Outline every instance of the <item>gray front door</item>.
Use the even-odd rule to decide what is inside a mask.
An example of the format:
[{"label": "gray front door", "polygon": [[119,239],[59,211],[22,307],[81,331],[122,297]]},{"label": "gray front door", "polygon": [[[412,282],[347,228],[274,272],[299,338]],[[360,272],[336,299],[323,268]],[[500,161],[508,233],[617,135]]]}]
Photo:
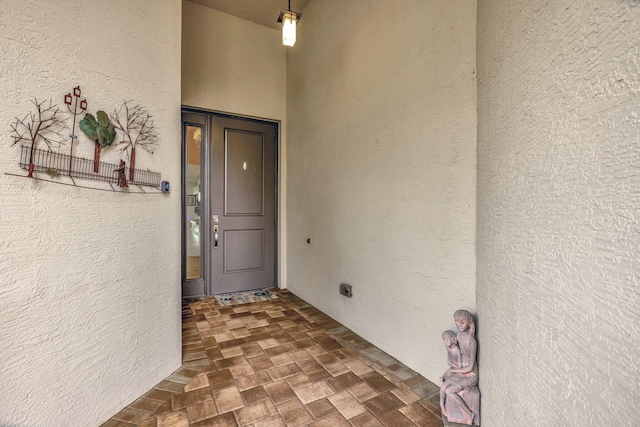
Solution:
[{"label": "gray front door", "polygon": [[276,124],[266,122],[218,115],[213,114],[211,124],[212,159],[210,179],[210,192],[211,232],[210,241],[211,269],[210,294],[216,294],[276,286],[275,276],[276,182]]}]

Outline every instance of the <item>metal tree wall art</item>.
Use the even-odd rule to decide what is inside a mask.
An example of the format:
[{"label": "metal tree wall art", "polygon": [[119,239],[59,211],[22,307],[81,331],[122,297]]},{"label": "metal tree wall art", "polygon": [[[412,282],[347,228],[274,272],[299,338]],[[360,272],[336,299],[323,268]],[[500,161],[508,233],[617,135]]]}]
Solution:
[{"label": "metal tree wall art", "polygon": [[101,149],[113,143],[116,134],[114,126],[109,120],[108,115],[103,111],[98,111],[96,115],[97,119],[91,114],[87,113],[84,119],[79,122],[80,127],[87,136],[95,142],[94,161],[94,172],[99,173],[99,162]]},{"label": "metal tree wall art", "polygon": [[49,151],[53,151],[51,147],[55,145],[60,146],[63,142],[62,130],[67,129],[66,119],[60,118],[60,111],[57,105],[53,104],[52,100],[39,102],[35,99],[32,101],[37,111],[28,113],[23,119],[16,118],[16,122],[12,126],[12,137],[14,140],[13,145],[17,144],[22,141],[30,142],[29,165],[29,169],[28,177],[33,178],[34,166],[34,152],[38,141],[42,141],[47,147]]},{"label": "metal tree wall art", "polygon": [[130,166],[130,173],[129,180],[134,182],[134,177],[136,153],[137,146],[139,146],[152,155],[157,145],[158,137],[152,117],[146,109],[140,105],[130,106],[128,101],[124,101],[123,105],[118,110],[114,110],[111,115],[111,119],[116,129],[123,133],[123,140],[118,144],[122,145],[120,151],[126,151]]},{"label": "metal tree wall art", "polygon": [[[70,140],[69,170],[69,176],[71,175],[73,154],[73,146],[74,140],[78,138],[75,134],[76,118],[82,112],[86,111],[87,107],[87,103],[86,99],[81,100],[78,104],[81,94],[81,90],[79,86],[78,86],[73,89],[73,96],[69,92],[64,98],[64,103],[66,104],[69,111],[73,117],[73,124],[71,129]],[[73,101],[73,111],[71,107]],[[78,112],[78,106],[81,109]]]},{"label": "metal tree wall art", "polygon": [[[108,114],[104,111],[99,111],[94,115],[86,112],[87,100],[81,98],[80,86],[75,86],[72,91],[64,96],[64,103],[67,107],[68,112],[60,109],[51,100],[40,102],[36,99],[32,101],[36,109],[22,118],[16,118],[11,127],[12,146],[19,144],[21,149],[19,167],[28,171],[27,178],[84,188],[108,191],[124,191],[132,193],[160,194],[164,191],[160,173],[145,169],[134,169],[135,151],[138,145],[153,155],[158,138],[151,116],[147,110],[138,105],[132,106],[125,101],[120,110],[114,110],[112,117],[118,122],[115,124],[111,122]],[[77,115],[86,113],[83,119],[78,122],[80,129],[95,143],[94,160],[73,155],[74,144],[78,138],[75,133]],[[100,154],[103,148],[113,145],[116,135],[116,129],[123,133],[120,152],[125,150],[132,163],[129,168],[123,159],[118,163],[100,162]],[[53,147],[64,144],[67,136],[70,137],[70,151],[67,155],[59,150],[53,151]],[[110,189],[104,186],[86,186],[76,179],[104,182]],[[64,130],[69,128],[66,122],[70,118],[74,119],[70,134]],[[159,191],[149,192],[142,187],[153,187]],[[5,172],[6,175],[25,177],[25,175]]]}]

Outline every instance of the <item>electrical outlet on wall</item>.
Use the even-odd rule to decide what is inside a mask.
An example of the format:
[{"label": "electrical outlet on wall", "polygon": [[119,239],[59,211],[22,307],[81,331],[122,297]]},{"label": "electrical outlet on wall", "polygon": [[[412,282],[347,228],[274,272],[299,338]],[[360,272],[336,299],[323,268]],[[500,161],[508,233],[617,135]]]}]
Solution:
[{"label": "electrical outlet on wall", "polygon": [[340,294],[348,297],[352,297],[352,286],[348,284],[342,283],[339,288]]}]

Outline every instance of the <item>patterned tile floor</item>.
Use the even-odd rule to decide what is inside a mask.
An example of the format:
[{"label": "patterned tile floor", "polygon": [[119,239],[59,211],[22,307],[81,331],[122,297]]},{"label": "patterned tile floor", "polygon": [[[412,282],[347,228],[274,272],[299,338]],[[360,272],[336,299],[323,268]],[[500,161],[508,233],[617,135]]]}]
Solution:
[{"label": "patterned tile floor", "polygon": [[286,290],[278,290],[279,299],[242,305],[221,307],[214,298],[199,299],[183,306],[183,367],[105,423],[102,427],[175,427],[236,426],[267,427],[285,426],[344,427],[376,426],[399,427],[408,426],[441,427],[438,387],[329,317]]}]

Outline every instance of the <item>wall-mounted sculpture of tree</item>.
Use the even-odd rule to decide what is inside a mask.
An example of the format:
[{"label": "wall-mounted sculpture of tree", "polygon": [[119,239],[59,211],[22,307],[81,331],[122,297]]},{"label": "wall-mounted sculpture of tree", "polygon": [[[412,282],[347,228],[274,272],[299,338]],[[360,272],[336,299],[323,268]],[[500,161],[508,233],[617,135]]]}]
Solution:
[{"label": "wall-mounted sculpture of tree", "polygon": [[152,155],[157,145],[158,137],[152,117],[146,109],[140,105],[130,106],[127,100],[125,101],[119,110],[114,110],[111,115],[111,119],[116,129],[122,132],[123,140],[118,144],[122,145],[120,151],[126,151],[129,160],[130,172],[129,180],[134,182],[134,173],[136,153],[136,148],[139,146]]},{"label": "wall-mounted sculpture of tree", "polygon": [[32,101],[37,111],[28,113],[23,119],[16,118],[16,122],[12,126],[12,136],[14,140],[13,145],[17,144],[22,141],[26,141],[31,143],[28,177],[33,178],[33,174],[35,167],[33,160],[34,151],[37,141],[43,141],[51,152],[52,150],[52,145],[62,145],[64,136],[60,133],[68,127],[65,119],[60,118],[61,111],[51,100],[39,102],[35,99]]},{"label": "wall-mounted sculpture of tree", "polygon": [[95,142],[94,161],[94,172],[99,173],[99,162],[101,149],[112,144],[116,135],[114,125],[110,122],[107,114],[103,111],[98,111],[95,118],[92,114],[87,113],[84,118],[79,122],[79,126],[88,137]]}]

